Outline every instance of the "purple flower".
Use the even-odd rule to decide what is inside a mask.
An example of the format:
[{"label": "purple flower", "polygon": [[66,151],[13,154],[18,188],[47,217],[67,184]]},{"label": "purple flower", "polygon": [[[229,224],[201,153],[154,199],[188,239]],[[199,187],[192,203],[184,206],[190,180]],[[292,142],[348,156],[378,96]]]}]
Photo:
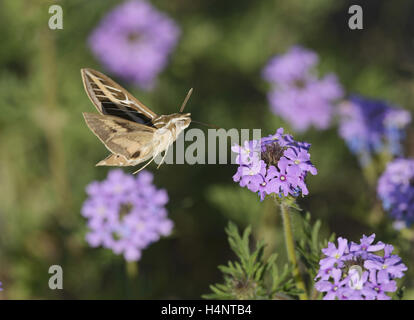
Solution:
[{"label": "purple flower", "polygon": [[88,243],[93,247],[101,246],[111,249],[117,254],[123,254],[126,260],[131,261],[139,260],[141,256],[141,251],[157,240],[162,236],[170,235],[173,225],[172,221],[168,219],[165,205],[168,201],[168,196],[165,190],[156,188],[152,183],[153,175],[147,171],[143,171],[135,178],[124,173],[120,168],[109,172],[107,179],[100,182],[95,181],[89,184],[86,189],[89,197],[84,203],[82,209],[82,215],[88,219],[88,226],[90,230],[86,237]]},{"label": "purple flower", "polygon": [[248,187],[251,191],[256,192],[259,194],[261,200],[264,200],[265,196],[272,193],[271,188],[270,190],[270,185],[272,181],[277,179],[278,173],[277,169],[274,167],[272,167],[267,170],[265,164],[263,167],[264,161],[260,163],[262,164],[262,168],[260,172],[250,177],[250,182],[248,183]]},{"label": "purple flower", "polygon": [[273,57],[266,66],[263,71],[263,78],[272,84],[272,88],[268,96],[273,112],[278,115],[291,124],[296,131],[304,131],[313,126],[318,129],[326,129],[330,124],[333,113],[333,102],[339,99],[343,96],[343,91],[335,75],[331,74],[319,79],[313,71],[319,61],[316,53],[302,47],[296,46],[290,49],[286,54]]},{"label": "purple flower", "polygon": [[410,226],[414,221],[414,187],[413,183],[414,179],[414,160],[399,158],[387,164],[386,169],[380,177],[378,181],[377,190],[378,197],[382,200],[384,209],[389,212],[392,218],[406,226]]},{"label": "purple flower", "polygon": [[324,249],[322,249],[322,252],[328,257],[321,259],[320,264],[322,269],[339,268],[343,266],[343,262],[342,260],[344,256],[344,255],[349,253],[348,246],[348,240],[340,237],[338,239],[338,247],[336,247],[334,243],[328,243],[328,247]]},{"label": "purple flower", "polygon": [[387,279],[389,275],[395,278],[401,278],[404,274],[407,269],[405,265],[401,263],[401,259],[397,256],[393,256],[395,257],[386,258],[382,260],[376,261],[378,260],[367,260],[364,265],[367,269],[371,270],[373,269],[378,270],[378,278],[383,279]]},{"label": "purple flower", "polygon": [[232,146],[232,151],[237,153],[236,162],[239,166],[236,173],[233,177],[234,181],[254,192],[259,194],[261,201],[268,195],[275,194],[281,197],[304,195],[308,194],[308,190],[305,183],[305,178],[308,172],[314,175],[318,172],[311,162],[309,152],[310,144],[301,142],[296,142],[291,135],[284,134],[284,130],[280,127],[275,134],[258,140],[246,141],[243,146],[236,145]]},{"label": "purple flower", "polygon": [[[270,188],[271,192],[277,194],[282,193],[286,198],[290,192],[291,194],[291,190],[295,190],[295,194],[297,193],[297,189],[301,180],[300,181],[300,177],[303,171],[297,166],[288,164],[288,160],[285,158],[281,158],[277,166],[278,170],[273,166],[269,167],[268,172],[274,171],[273,177]],[[308,194],[308,190],[306,189],[302,190],[302,192],[304,195]]]},{"label": "purple flower", "polygon": [[2,284],[2,282],[0,282],[0,291],[3,291]]},{"label": "purple flower", "polygon": [[339,134],[346,142],[348,146],[353,153],[357,154],[362,165],[365,166],[370,163],[373,154],[377,154],[381,152],[386,151],[392,155],[401,155],[402,151],[401,142],[404,137],[404,130],[411,120],[411,116],[408,111],[394,107],[382,101],[376,100],[372,100],[357,96],[352,96],[349,101],[341,104],[339,108],[340,121],[339,126]]},{"label": "purple flower", "polygon": [[359,244],[353,242],[349,243],[345,238],[338,238],[338,246],[330,242],[327,248],[321,249],[325,256],[319,262],[320,268],[315,280],[319,280],[315,283],[315,288],[320,292],[326,293],[323,299],[356,300],[379,300],[390,299],[386,292],[395,292],[397,289],[394,279],[403,277],[407,268],[402,262],[400,257],[396,255],[392,255],[393,246],[379,242],[374,245],[375,233],[368,237],[363,236]]},{"label": "purple flower", "polygon": [[332,276],[333,282],[324,280],[319,281],[315,284],[315,288],[320,292],[325,292],[326,294],[323,299],[326,300],[335,300],[335,298],[342,300],[342,299],[347,281],[347,279],[342,279],[342,274],[341,270],[337,269],[334,269],[331,274]]},{"label": "purple flower", "polygon": [[392,280],[390,282],[388,279],[384,278],[377,277],[377,272],[374,271],[370,273],[370,280],[368,283],[368,288],[372,291],[367,294],[367,296],[374,297],[376,296],[377,300],[388,300],[392,299],[385,293],[390,292],[394,292],[398,289],[397,288],[396,282]]},{"label": "purple flower", "polygon": [[157,75],[164,69],[167,64],[169,55],[176,45],[180,31],[176,23],[164,14],[160,12],[147,2],[143,0],[133,0],[124,3],[118,6],[103,18],[98,27],[94,30],[89,39],[89,43],[91,50],[107,69],[120,77],[137,85],[144,89],[149,90],[154,86]]},{"label": "purple flower", "polygon": [[285,155],[286,159],[288,159],[290,164],[294,164],[302,170],[311,172],[314,176],[317,172],[316,168],[311,164],[310,159],[310,154],[304,149],[296,150],[292,148],[291,148],[286,151],[284,155]]},{"label": "purple flower", "polygon": [[363,236],[360,241],[360,245],[353,242],[351,244],[351,251],[363,256],[365,258],[368,254],[370,252],[376,252],[381,250],[385,248],[385,244],[381,242],[376,243],[378,244],[372,245],[375,239],[375,234],[372,234],[372,235],[368,237],[364,235]]},{"label": "purple flower", "polygon": [[244,164],[248,165],[252,163],[257,161],[258,152],[260,152],[260,142],[255,140],[250,140],[252,141],[245,141],[243,147],[236,145],[232,146],[232,151],[238,154],[236,158],[236,162],[240,164]]}]

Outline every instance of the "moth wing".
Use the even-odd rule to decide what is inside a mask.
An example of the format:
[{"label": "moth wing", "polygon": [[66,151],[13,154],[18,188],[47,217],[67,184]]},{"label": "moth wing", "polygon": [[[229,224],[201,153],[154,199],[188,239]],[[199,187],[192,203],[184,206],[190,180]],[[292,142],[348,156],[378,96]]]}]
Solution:
[{"label": "moth wing", "polygon": [[140,123],[149,123],[158,116],[120,85],[105,75],[95,70],[89,68],[85,68],[80,70],[85,90],[90,99],[100,113],[106,115],[118,116],[124,119]]},{"label": "moth wing", "polygon": [[132,161],[131,165],[135,165],[151,157],[154,152],[154,148],[153,139],[156,129],[151,127],[116,117],[96,114],[92,113],[83,113],[86,122],[91,131],[98,137],[111,153],[125,157],[127,161]]},{"label": "moth wing", "polygon": [[96,166],[132,166],[131,161],[129,161],[123,156],[121,155],[111,154],[96,164]]}]

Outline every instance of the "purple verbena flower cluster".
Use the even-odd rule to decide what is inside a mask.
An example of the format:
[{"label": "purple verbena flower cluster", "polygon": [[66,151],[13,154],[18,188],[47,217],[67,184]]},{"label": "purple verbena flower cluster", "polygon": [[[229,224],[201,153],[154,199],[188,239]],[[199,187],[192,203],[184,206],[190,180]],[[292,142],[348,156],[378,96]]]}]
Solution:
[{"label": "purple verbena flower cluster", "polygon": [[266,66],[263,71],[263,78],[272,84],[272,90],[268,95],[268,99],[271,105],[272,111],[291,124],[296,131],[304,131],[313,126],[318,129],[326,129],[330,125],[333,112],[333,102],[339,99],[343,96],[343,90],[335,75],[329,74],[320,79],[315,74],[314,69],[318,62],[318,57],[316,53],[307,49],[297,46],[293,46],[286,54],[273,57]]},{"label": "purple verbena flower cluster", "polygon": [[331,242],[328,243],[328,247],[321,250],[325,256],[320,261],[320,268],[315,280],[320,280],[315,283],[315,288],[320,292],[326,293],[323,299],[330,300],[338,299],[343,300],[387,300],[391,299],[387,293],[397,291],[397,285],[395,279],[403,277],[407,267],[402,263],[401,258],[397,255],[392,254],[393,246],[379,242],[374,245],[375,233],[368,237],[363,236],[359,244],[352,242],[340,237],[338,239],[338,246]]},{"label": "purple verbena flower cluster", "polygon": [[90,230],[86,237],[88,243],[93,247],[102,246],[110,249],[117,254],[123,253],[126,260],[135,261],[140,259],[142,250],[150,244],[171,233],[173,225],[172,221],[168,219],[165,206],[168,201],[168,196],[165,190],[156,188],[152,183],[153,175],[146,171],[142,171],[136,178],[123,172],[120,168],[109,172],[107,179],[101,182],[95,181],[87,186],[88,199],[84,203],[82,209],[82,215],[88,219],[88,226]]},{"label": "purple verbena flower cluster", "polygon": [[274,135],[270,135],[259,140],[246,141],[243,146],[236,145],[232,146],[232,151],[237,153],[236,162],[239,166],[236,173],[233,177],[234,181],[254,192],[259,194],[261,201],[267,195],[274,194],[287,197],[289,195],[295,196],[308,194],[308,190],[305,182],[305,178],[308,172],[314,175],[318,172],[311,162],[309,152],[310,144],[302,142],[296,142],[290,134],[284,134],[283,128],[279,128]]},{"label": "purple verbena flower cluster", "polygon": [[401,155],[402,151],[401,142],[404,137],[404,129],[411,121],[411,116],[408,111],[398,108],[392,106],[383,101],[367,99],[359,96],[353,96],[348,101],[341,104],[339,108],[340,121],[339,124],[339,134],[346,142],[351,151],[359,156],[361,164],[364,166],[370,163],[373,154],[377,154],[381,152],[386,151],[393,155]]},{"label": "purple verbena flower cluster", "polygon": [[389,212],[392,217],[397,221],[396,226],[404,227],[405,226],[410,226],[414,221],[414,160],[410,159],[404,159],[400,158],[388,163],[386,169],[378,180],[377,193],[383,204],[384,209]]},{"label": "purple verbena flower cluster", "polygon": [[180,32],[178,27],[174,21],[156,9],[150,4],[143,0],[133,0],[124,3],[118,6],[103,18],[98,27],[94,30],[89,39],[89,44],[92,51],[108,70],[121,77],[147,90],[151,89],[155,84],[155,80],[157,76],[165,67],[168,61],[168,56],[174,48],[177,42]]}]

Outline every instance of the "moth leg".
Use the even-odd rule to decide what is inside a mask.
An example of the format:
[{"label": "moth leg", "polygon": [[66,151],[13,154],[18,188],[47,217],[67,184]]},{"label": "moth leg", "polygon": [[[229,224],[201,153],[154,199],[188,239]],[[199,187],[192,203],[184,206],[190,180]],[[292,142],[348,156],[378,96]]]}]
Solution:
[{"label": "moth leg", "polygon": [[158,164],[157,169],[159,169],[159,168],[164,161],[168,152],[169,147],[168,149],[167,147],[167,151],[166,149],[163,157],[160,163]]},{"label": "moth leg", "polygon": [[147,162],[144,166],[137,170],[138,171],[133,172],[133,174],[136,174],[142,170],[150,164],[155,158],[155,157],[156,156],[152,157],[152,159]]},{"label": "moth leg", "polygon": [[164,161],[167,155],[169,148],[171,145],[171,139],[172,141],[171,136],[168,143],[168,146],[164,153],[163,157],[161,161],[157,167],[157,171],[161,165]]},{"label": "moth leg", "polygon": [[159,154],[159,151],[160,145],[158,145],[157,150],[154,154],[151,160],[149,161],[142,167],[133,173],[134,174],[138,173],[139,172],[149,165],[153,160],[154,162],[155,157]]}]

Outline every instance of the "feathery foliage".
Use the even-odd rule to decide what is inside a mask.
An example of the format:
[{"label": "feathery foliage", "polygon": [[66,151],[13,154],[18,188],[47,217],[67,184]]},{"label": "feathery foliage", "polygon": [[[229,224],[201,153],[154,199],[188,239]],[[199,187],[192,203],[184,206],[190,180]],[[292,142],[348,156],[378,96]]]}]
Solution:
[{"label": "feathery foliage", "polygon": [[234,262],[229,261],[227,266],[218,266],[224,275],[224,283],[209,286],[213,293],[205,295],[202,298],[211,299],[236,299],[240,300],[251,299],[291,299],[300,293],[294,283],[292,276],[292,270],[290,266],[286,264],[280,272],[276,264],[277,255],[273,254],[266,260],[263,254],[265,246],[264,241],[259,241],[256,245],[255,249],[250,249],[250,244],[249,237],[251,233],[251,226],[247,227],[241,235],[236,225],[230,222],[227,226],[226,231],[231,249],[237,256],[239,260]]}]

